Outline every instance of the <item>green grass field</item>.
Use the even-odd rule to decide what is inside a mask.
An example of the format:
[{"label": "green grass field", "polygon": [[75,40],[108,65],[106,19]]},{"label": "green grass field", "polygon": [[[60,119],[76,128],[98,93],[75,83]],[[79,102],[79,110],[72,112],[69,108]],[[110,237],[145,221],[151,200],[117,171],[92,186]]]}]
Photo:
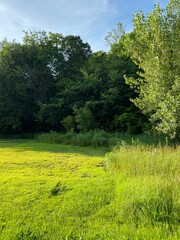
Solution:
[{"label": "green grass field", "polygon": [[92,239],[113,240],[125,239],[129,240],[148,239],[180,239],[180,173],[179,166],[180,152],[179,148],[144,146],[146,145],[130,146],[122,146],[109,153],[105,153],[105,150],[56,144],[39,143],[35,140],[0,140],[0,239],[5,240],[35,240],[39,239],[46,240]]}]

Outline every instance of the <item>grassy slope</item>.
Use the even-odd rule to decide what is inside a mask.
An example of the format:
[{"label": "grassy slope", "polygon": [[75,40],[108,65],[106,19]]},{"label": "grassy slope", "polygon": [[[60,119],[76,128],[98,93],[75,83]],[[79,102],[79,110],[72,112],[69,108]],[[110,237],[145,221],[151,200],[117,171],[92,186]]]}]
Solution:
[{"label": "grassy slope", "polygon": [[[118,239],[179,239],[180,233],[175,229],[178,225],[178,222],[174,222],[168,219],[164,215],[159,219],[154,215],[167,213],[165,203],[165,210],[157,210],[160,199],[158,196],[163,196],[161,190],[168,194],[170,188],[170,194],[164,200],[171,209],[170,217],[178,221],[178,216],[176,216],[178,211],[178,164],[179,150],[167,150],[140,149],[131,147],[129,150],[125,147],[117,150],[106,157],[109,164],[106,168],[104,164],[104,153],[103,151],[71,146],[44,144],[33,141],[21,140],[13,140],[9,141],[0,141],[0,201],[1,205],[0,212],[0,239],[4,240],[23,239],[30,240],[43,239],[55,240],[60,239]],[[146,214],[151,206],[154,218]],[[163,171],[160,171],[160,167],[163,163]],[[174,159],[172,165],[169,163]],[[165,156],[166,161],[162,162]],[[143,158],[143,162],[139,161]]]}]

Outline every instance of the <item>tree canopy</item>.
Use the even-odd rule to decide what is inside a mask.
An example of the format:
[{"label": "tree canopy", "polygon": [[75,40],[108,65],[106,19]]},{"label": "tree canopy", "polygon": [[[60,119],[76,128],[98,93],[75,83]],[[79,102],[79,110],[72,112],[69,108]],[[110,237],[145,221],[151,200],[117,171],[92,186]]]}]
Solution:
[{"label": "tree canopy", "polygon": [[134,28],[130,33],[126,33],[122,23],[118,24],[117,28],[107,34],[106,41],[111,45],[108,53],[101,51],[92,53],[89,43],[84,43],[80,37],[71,35],[67,36],[57,33],[36,32],[29,31],[24,33],[23,43],[11,42],[5,40],[1,42],[0,57],[0,132],[7,133],[29,131],[47,131],[51,130],[64,131],[90,131],[96,129],[103,129],[107,131],[117,131],[135,133],[140,133],[146,130],[151,126],[161,133],[176,139],[180,134],[180,40],[179,36],[180,30],[180,0],[171,0],[166,9],[161,9],[157,3],[153,11],[146,16],[141,12],[134,15]]},{"label": "tree canopy", "polygon": [[141,132],[143,127],[140,119],[144,116],[139,117],[140,111],[130,102],[129,98],[134,96],[134,91],[130,89],[124,80],[123,75],[134,76],[137,70],[134,64],[129,57],[123,56],[119,56],[115,53],[110,53],[100,52],[92,53],[89,44],[83,42],[79,36],[64,36],[60,34],[41,32],[30,32],[25,32],[22,43],[3,41],[0,53],[0,132],[7,132],[38,131],[61,130],[88,131],[98,128],[110,131],[114,130],[134,132]]}]

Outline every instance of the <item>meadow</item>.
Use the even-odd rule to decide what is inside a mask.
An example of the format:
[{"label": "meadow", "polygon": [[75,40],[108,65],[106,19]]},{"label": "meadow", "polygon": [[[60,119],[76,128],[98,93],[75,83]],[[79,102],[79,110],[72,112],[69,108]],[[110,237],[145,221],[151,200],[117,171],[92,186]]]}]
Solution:
[{"label": "meadow", "polygon": [[45,143],[46,136],[39,137],[44,143],[39,140],[19,139],[0,139],[0,201],[1,205],[0,212],[0,240],[7,240],[68,240],[72,239],[113,240],[125,239],[134,240],[154,239],[171,240],[180,239],[180,170],[179,166],[180,150],[179,146],[173,147],[158,145],[150,145],[131,140],[131,144],[121,140],[115,149],[86,147],[53,143]]}]

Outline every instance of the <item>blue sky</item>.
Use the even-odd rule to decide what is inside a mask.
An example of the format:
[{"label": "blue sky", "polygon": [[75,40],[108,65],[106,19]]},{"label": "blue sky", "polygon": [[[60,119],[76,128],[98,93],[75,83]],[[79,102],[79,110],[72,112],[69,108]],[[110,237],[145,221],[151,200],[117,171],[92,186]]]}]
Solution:
[{"label": "blue sky", "polygon": [[156,2],[160,3],[161,7],[165,8],[169,1],[167,0],[0,0],[0,41],[5,37],[9,40],[16,39],[17,41],[21,41],[23,34],[23,30],[44,30],[48,32],[62,33],[64,35],[80,35],[84,42],[88,42],[94,51],[103,50],[108,50],[108,46],[106,44],[104,39],[107,33],[108,32],[115,28],[118,22],[122,22],[125,26],[127,32],[132,30],[132,18],[133,14],[141,10],[146,14],[150,12]]}]

